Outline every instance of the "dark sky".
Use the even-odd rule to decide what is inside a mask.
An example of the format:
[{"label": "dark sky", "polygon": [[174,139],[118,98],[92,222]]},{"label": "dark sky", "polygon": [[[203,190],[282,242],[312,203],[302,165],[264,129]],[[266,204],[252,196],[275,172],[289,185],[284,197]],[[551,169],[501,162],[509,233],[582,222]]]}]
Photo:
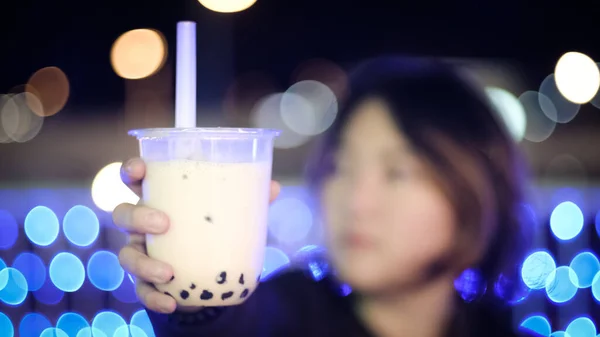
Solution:
[{"label": "dark sky", "polygon": [[[0,92],[5,92],[16,85],[24,83],[33,72],[44,66],[55,65],[67,72],[72,88],[69,105],[84,106],[121,102],[123,98],[123,82],[111,70],[108,57],[111,45],[120,34],[135,28],[156,28],[165,34],[173,53],[176,21],[193,20],[198,22],[199,35],[199,77],[214,82],[220,82],[219,71],[225,69],[233,74],[256,69],[268,71],[285,81],[299,62],[314,57],[324,57],[343,64],[381,53],[397,53],[454,57],[477,57],[507,59],[521,63],[527,79],[531,79],[533,89],[552,69],[559,56],[566,51],[574,50],[584,52],[594,58],[600,58],[600,41],[596,22],[600,7],[595,1],[447,1],[443,2],[413,1],[261,0],[247,11],[231,15],[211,12],[194,0],[126,0],[86,1],[64,0],[57,1],[19,0],[2,4],[0,68]],[[215,91],[206,95],[219,95],[224,84],[215,83]]]}]

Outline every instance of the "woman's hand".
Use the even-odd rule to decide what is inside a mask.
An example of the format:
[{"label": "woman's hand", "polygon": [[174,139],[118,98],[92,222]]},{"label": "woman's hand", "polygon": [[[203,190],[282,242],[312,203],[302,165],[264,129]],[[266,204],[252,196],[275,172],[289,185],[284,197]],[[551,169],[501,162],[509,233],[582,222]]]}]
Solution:
[{"label": "woman's hand", "polygon": [[[115,208],[113,215],[114,223],[128,233],[129,239],[128,244],[122,248],[119,254],[119,259],[122,266],[126,271],[135,277],[136,293],[142,304],[151,310],[164,313],[173,313],[177,307],[175,299],[156,290],[153,284],[167,284],[174,275],[171,265],[147,257],[145,234],[162,234],[168,231],[170,225],[168,217],[160,211],[142,205],[122,204]],[[133,192],[142,197],[141,183],[145,175],[145,164],[140,158],[128,160],[122,167],[121,174],[123,180]],[[276,182],[271,182],[270,200],[273,201],[279,193],[280,185]]]}]

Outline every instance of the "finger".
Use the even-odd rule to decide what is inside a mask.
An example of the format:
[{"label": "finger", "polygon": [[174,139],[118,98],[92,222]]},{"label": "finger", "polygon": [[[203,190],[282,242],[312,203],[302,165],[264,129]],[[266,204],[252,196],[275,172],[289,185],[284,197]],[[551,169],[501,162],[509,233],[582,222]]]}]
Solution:
[{"label": "finger", "polygon": [[163,212],[144,206],[124,203],[117,206],[113,212],[113,222],[120,228],[132,233],[149,234],[161,234],[166,232],[169,227],[169,221],[167,216]]},{"label": "finger", "polygon": [[272,202],[276,199],[279,194],[281,189],[281,185],[276,181],[271,181],[270,192],[270,202]]},{"label": "finger", "polygon": [[144,248],[142,245],[128,244],[119,251],[119,261],[123,268],[138,279],[139,279],[156,284],[166,284],[173,278],[173,272],[171,267],[167,264],[150,258],[144,252]]},{"label": "finger", "polygon": [[142,193],[141,186],[141,182],[144,177],[146,172],[146,168],[145,164],[142,159],[138,158],[133,158],[124,163],[121,168],[121,178],[124,183],[135,193],[140,197]]},{"label": "finger", "polygon": [[150,284],[139,280],[136,284],[136,292],[138,297],[145,307],[149,308],[151,310],[159,312],[168,314],[174,312],[176,308],[176,302],[174,298],[168,295],[159,292]]}]

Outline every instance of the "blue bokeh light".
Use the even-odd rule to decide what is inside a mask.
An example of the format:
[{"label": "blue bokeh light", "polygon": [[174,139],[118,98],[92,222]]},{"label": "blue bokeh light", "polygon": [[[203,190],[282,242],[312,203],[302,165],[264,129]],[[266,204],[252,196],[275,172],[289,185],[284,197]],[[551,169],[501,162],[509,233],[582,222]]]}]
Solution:
[{"label": "blue bokeh light", "polygon": [[4,210],[0,210],[0,250],[6,249],[10,249],[15,243],[18,237],[19,229],[18,224],[16,220],[8,211]]},{"label": "blue bokeh light", "polygon": [[550,337],[571,337],[568,335],[563,331],[556,331],[551,334],[550,333]]},{"label": "blue bokeh light", "polygon": [[43,285],[46,279],[46,268],[42,259],[38,256],[29,252],[25,252],[18,255],[13,262],[12,267],[19,270],[24,276],[27,281],[28,286],[30,291],[36,291],[40,289]]},{"label": "blue bokeh light", "polygon": [[132,325],[126,325],[119,327],[115,332],[114,337],[148,337],[144,330],[136,326]]},{"label": "blue bokeh light", "polygon": [[53,327],[45,329],[42,333],[41,333],[39,337],[68,337],[68,335],[62,330],[58,328],[54,328]]},{"label": "blue bokeh light", "polygon": [[56,327],[60,329],[66,333],[70,337],[77,337],[77,334],[83,329],[90,326],[87,320],[82,316],[76,313],[68,312],[61,315],[57,321]]},{"label": "blue bokeh light", "polygon": [[479,271],[472,269],[466,269],[454,282],[455,288],[463,299],[467,302],[471,302],[485,294],[486,288],[485,280]]},{"label": "blue bokeh light", "polygon": [[116,313],[111,311],[104,311],[97,314],[94,318],[91,326],[103,332],[108,336],[114,336],[115,333],[120,327],[128,325],[122,317]]},{"label": "blue bokeh light", "polygon": [[549,322],[547,318],[543,316],[539,315],[533,315],[523,320],[520,325],[520,330],[530,331],[538,334],[541,336],[549,336],[551,332],[551,327]]},{"label": "blue bokeh light", "polygon": [[326,250],[322,247],[315,245],[307,245],[298,250],[294,257],[294,262],[300,264],[303,270],[308,270],[311,274],[312,278],[316,281],[320,281],[328,275],[330,271],[330,267],[326,254],[327,256]]},{"label": "blue bokeh light", "polygon": [[570,322],[565,331],[566,335],[573,337],[595,337],[597,332],[596,327],[591,319],[584,317],[579,317]]},{"label": "blue bokeh light", "polygon": [[288,267],[290,262],[289,257],[282,251],[274,247],[267,247],[265,253],[265,257],[263,266],[263,270],[261,276],[261,280],[264,281],[268,280],[269,277],[273,275],[278,271]]},{"label": "blue bokeh light", "polygon": [[595,276],[592,282],[591,290],[593,296],[596,301],[600,302],[600,272],[598,272]]},{"label": "blue bokeh light", "polygon": [[583,228],[584,222],[584,217],[582,211],[575,203],[568,201],[559,204],[553,211],[550,218],[550,224],[552,231],[557,238],[564,241],[573,239],[580,233]]},{"label": "blue bokeh light", "polygon": [[124,271],[120,265],[118,258],[114,253],[107,251],[96,251],[90,258],[87,265],[87,272],[88,278],[93,285],[97,288],[104,291],[112,291],[118,288],[124,280]]},{"label": "blue bokeh light", "polygon": [[96,328],[91,327],[87,327],[81,330],[80,330],[76,337],[108,337],[104,332]]},{"label": "blue bokeh light", "polygon": [[497,296],[505,301],[509,304],[513,305],[519,303],[529,296],[531,290],[523,283],[522,278],[511,278],[501,274],[498,278],[494,285],[494,292]]},{"label": "blue bokeh light", "polygon": [[578,279],[578,283],[573,283],[580,288],[586,288],[590,287],[595,276],[600,270],[600,262],[596,256],[590,252],[583,252],[576,255],[572,260],[570,266],[577,275]]},{"label": "blue bokeh light", "polygon": [[[0,271],[7,267],[7,266],[3,259],[1,257],[0,259]],[[3,286],[0,286],[0,290],[2,287]]]},{"label": "blue bokeh light", "polygon": [[596,232],[599,238],[600,236],[600,211],[597,212],[595,219],[595,226]]},{"label": "blue bokeh light", "polygon": [[13,337],[14,335],[14,328],[12,323],[9,317],[3,313],[1,311],[0,314],[0,336]]},{"label": "blue bokeh light", "polygon": [[59,221],[55,213],[47,207],[43,206],[37,206],[30,211],[25,218],[24,227],[25,232],[30,241],[40,246],[47,246],[53,243],[59,235]]},{"label": "blue bokeh light", "polygon": [[564,303],[572,299],[575,295],[578,289],[576,284],[578,284],[577,275],[569,266],[560,266],[548,277],[546,284],[546,289],[547,297],[552,301],[556,303]]},{"label": "blue bokeh light", "polygon": [[65,292],[73,292],[78,290],[82,286],[85,279],[85,272],[83,264],[80,259],[71,253],[61,252],[54,257],[51,262],[49,268],[49,274],[52,281],[57,288]]},{"label": "blue bokeh light", "polygon": [[153,329],[152,324],[146,311],[146,310],[142,309],[134,313],[130,321],[130,325],[138,327],[143,330],[147,337],[154,337],[156,336]]},{"label": "blue bokeh light", "polygon": [[48,277],[46,281],[41,288],[33,293],[35,298],[42,303],[49,305],[54,305],[58,303],[62,300],[64,296],[64,292],[56,287]]},{"label": "blue bokeh light", "polygon": [[98,217],[89,207],[78,205],[71,208],[66,214],[63,220],[63,231],[66,238],[75,245],[82,247],[86,247],[92,244],[98,237],[100,227]]},{"label": "blue bokeh light", "polygon": [[281,198],[274,202],[269,209],[269,227],[269,231],[278,242],[291,243],[304,240],[309,233],[313,224],[314,217],[312,211],[302,200],[295,198]]},{"label": "blue bokeh light", "polygon": [[528,256],[524,261],[521,270],[521,277],[526,286],[532,289],[541,289],[545,287],[547,279],[552,274],[556,268],[556,263],[553,257],[548,253],[544,251],[536,251]]},{"label": "blue bokeh light", "polygon": [[[28,287],[27,282],[23,274],[18,270],[14,268],[4,268],[0,273],[0,300],[7,304],[14,306],[21,304],[27,296],[28,292]],[[4,287],[1,286],[5,283]]]},{"label": "blue bokeh light", "polygon": [[52,327],[50,321],[44,316],[38,313],[27,313],[21,320],[19,326],[19,333],[20,337],[39,337],[44,330],[48,328]]}]

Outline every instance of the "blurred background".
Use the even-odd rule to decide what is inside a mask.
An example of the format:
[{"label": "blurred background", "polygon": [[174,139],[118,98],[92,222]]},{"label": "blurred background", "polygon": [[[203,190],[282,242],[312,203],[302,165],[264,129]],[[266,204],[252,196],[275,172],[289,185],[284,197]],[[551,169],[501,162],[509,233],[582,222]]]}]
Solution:
[{"label": "blurred background", "polygon": [[[335,0],[257,0],[102,1],[98,2],[21,0],[2,4],[0,68],[0,337],[155,337],[146,314],[135,298],[133,279],[120,268],[116,255],[126,239],[113,225],[110,212],[120,203],[138,200],[119,180],[120,162],[138,154],[137,141],[126,134],[129,129],[174,126],[176,23],[184,19],[197,22],[198,126],[270,127],[283,130],[274,157],[274,176],[284,184],[282,195],[270,209],[269,243],[263,276],[298,259],[319,279],[329,268],[323,260],[321,225],[301,178],[305,159],[312,142],[334,122],[337,110],[346,97],[348,69],[381,53],[441,57],[457,64],[483,86],[512,135],[526,153],[534,178],[526,214],[536,230],[535,247],[522,263],[518,297],[507,298],[515,307],[515,328],[530,329],[544,336],[596,337],[600,320],[600,186],[600,95],[599,48],[596,23],[600,7],[590,2],[528,1],[397,2],[379,1],[357,3]],[[481,288],[476,272],[467,271],[455,283],[463,298],[470,302],[487,290],[504,297],[507,280],[500,279],[494,289]]]}]

